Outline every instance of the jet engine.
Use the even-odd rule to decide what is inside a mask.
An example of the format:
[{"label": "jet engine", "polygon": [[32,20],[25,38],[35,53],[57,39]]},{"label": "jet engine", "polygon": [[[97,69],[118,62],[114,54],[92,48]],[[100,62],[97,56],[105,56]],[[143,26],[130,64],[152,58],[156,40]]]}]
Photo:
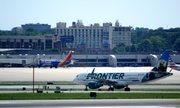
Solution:
[{"label": "jet engine", "polygon": [[121,89],[125,87],[126,86],[120,85],[114,85],[113,88],[117,89]]},{"label": "jet engine", "polygon": [[96,89],[102,86],[103,86],[103,84],[98,82],[93,82],[95,81],[91,82],[88,83],[88,87],[91,89]]}]

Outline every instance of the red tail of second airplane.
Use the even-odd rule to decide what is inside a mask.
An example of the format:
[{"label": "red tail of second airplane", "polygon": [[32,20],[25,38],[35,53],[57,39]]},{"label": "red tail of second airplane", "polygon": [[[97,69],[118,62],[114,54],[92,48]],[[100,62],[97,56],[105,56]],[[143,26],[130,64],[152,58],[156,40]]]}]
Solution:
[{"label": "red tail of second airplane", "polygon": [[177,65],[172,61],[172,60],[171,56],[170,58],[169,56],[169,66]]},{"label": "red tail of second airplane", "polygon": [[168,64],[170,68],[174,69],[178,69],[180,67],[174,62],[173,61],[171,57],[169,57],[169,64]]},{"label": "red tail of second airplane", "polygon": [[59,67],[65,65],[68,60],[69,62],[70,58],[71,60],[72,54],[73,51],[70,51],[66,57],[67,58],[65,58],[61,61],[60,61],[58,65]]}]

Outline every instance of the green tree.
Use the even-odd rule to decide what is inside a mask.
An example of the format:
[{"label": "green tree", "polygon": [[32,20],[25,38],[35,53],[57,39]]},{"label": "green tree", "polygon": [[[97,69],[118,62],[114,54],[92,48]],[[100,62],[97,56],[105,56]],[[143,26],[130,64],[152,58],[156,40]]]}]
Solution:
[{"label": "green tree", "polygon": [[130,52],[136,52],[137,51],[137,47],[133,44],[130,48]]},{"label": "green tree", "polygon": [[119,48],[119,52],[126,52],[126,51],[125,47],[121,46]]},{"label": "green tree", "polygon": [[28,28],[23,34],[23,35],[28,36],[35,36],[42,35],[42,34],[33,28]]},{"label": "green tree", "polygon": [[175,51],[180,51],[180,37],[177,39],[176,40],[173,46]]},{"label": "green tree", "polygon": [[152,42],[148,39],[144,39],[140,41],[137,46],[139,52],[148,52],[152,51]]},{"label": "green tree", "polygon": [[119,43],[117,46],[112,49],[112,52],[126,52],[125,45],[124,43]]},{"label": "green tree", "polygon": [[46,34],[55,34],[55,28],[51,28],[53,29],[46,29],[39,32],[43,35]]},{"label": "green tree", "polygon": [[151,35],[150,40],[152,43],[152,47],[153,45],[152,51],[157,52],[161,52],[167,48],[165,45],[166,45],[166,40],[163,38],[159,36],[152,36]]},{"label": "green tree", "polygon": [[28,32],[38,32],[33,28],[29,28],[25,31]]}]

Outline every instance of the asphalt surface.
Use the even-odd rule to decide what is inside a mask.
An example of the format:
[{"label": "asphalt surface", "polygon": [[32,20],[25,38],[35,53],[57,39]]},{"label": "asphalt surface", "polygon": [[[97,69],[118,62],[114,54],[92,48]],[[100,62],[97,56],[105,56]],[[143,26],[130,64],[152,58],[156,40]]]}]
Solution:
[{"label": "asphalt surface", "polygon": [[[77,74],[84,72],[91,72],[93,68],[94,67],[72,67],[68,68],[51,68],[53,69],[47,68],[35,68],[34,71],[34,76],[35,82],[48,81],[46,82],[61,81],[71,81],[75,78]],[[130,85],[128,86],[132,89],[145,90],[152,90],[150,89],[159,90],[172,89],[176,90],[180,89],[180,85],[179,87],[180,81],[180,71],[177,71],[173,70],[173,75],[169,77],[155,81],[147,83],[150,84],[158,84],[156,85]],[[33,77],[33,69],[31,68],[0,68],[0,82],[27,82],[27,81],[31,82]],[[105,71],[107,72],[112,71],[112,72],[116,71],[125,72],[131,72],[136,71],[134,72],[143,71],[148,71],[152,69],[152,67],[120,67],[116,68],[108,67],[96,67],[95,72],[101,72]],[[16,85],[12,86],[2,86],[1,84],[0,89],[0,91],[1,93],[10,91],[10,92],[14,91],[15,92],[21,91],[23,87],[28,91],[32,90],[32,85],[24,85],[20,86]],[[55,89],[56,87],[57,86],[61,88],[61,89],[65,89],[65,91],[71,90],[82,89],[82,90],[86,87],[83,85],[46,85],[51,89]],[[43,85],[34,85],[35,89],[39,88],[42,89],[43,87]],[[107,89],[108,87],[109,86],[104,86],[100,88],[103,89]],[[158,85],[160,84],[169,84],[167,85]]]},{"label": "asphalt surface", "polygon": [[[129,86],[131,89],[142,90],[180,90],[180,85],[129,85]],[[56,87],[60,87],[61,89],[70,90],[82,90],[86,87],[83,85],[47,85],[46,86],[50,88],[48,89],[55,89]],[[32,90],[33,86],[31,85],[17,85],[13,86],[0,86],[0,90],[13,90],[17,91],[18,90],[22,90],[22,88],[26,88],[27,92],[28,90]],[[35,85],[34,88],[37,89],[39,88],[42,89],[44,85]],[[104,90],[110,87],[108,86],[104,86],[100,88]]]},{"label": "asphalt surface", "polygon": [[[180,99],[118,99],[112,100],[114,99],[100,100],[95,99],[91,100],[0,100],[0,108],[12,108],[16,107],[18,108],[20,107],[25,108],[23,107],[30,108],[57,108],[61,107],[66,108],[80,108],[78,107],[87,108],[120,108],[118,107],[132,108],[136,107],[141,108],[178,108],[180,107]],[[93,68],[93,67],[76,68],[72,67],[70,68],[57,68],[59,69],[51,68],[53,69],[47,68],[35,68],[34,71],[35,81],[72,81],[77,74],[84,72],[91,72]],[[33,75],[33,69],[31,68],[0,68],[0,81],[2,82],[25,81],[32,81]],[[130,85],[131,88],[148,89],[179,89],[180,87],[177,85],[173,85],[176,84],[180,84],[180,71],[177,71],[173,70],[173,76],[153,82],[150,83],[155,84],[169,84],[167,85]],[[117,71],[122,72],[143,71],[147,71],[152,69],[152,67],[121,67],[117,68],[105,67],[97,67],[95,71],[102,72]],[[78,88],[82,89],[85,87],[81,85],[60,85],[61,88],[68,89],[78,89]],[[1,90],[2,88],[11,89],[18,89],[22,87],[23,86],[1,86]],[[50,85],[49,84],[50,88],[54,88],[59,85]],[[33,87],[31,86],[24,86],[30,89]],[[37,88],[40,86],[34,86]],[[105,89],[108,86],[104,86]],[[10,91],[13,92],[15,91]]]},{"label": "asphalt surface", "polygon": [[57,108],[61,107],[66,108],[77,108],[81,107],[86,108],[117,108],[119,107],[132,108],[136,107],[141,108],[178,108],[180,107],[180,99],[104,99],[100,100],[94,99],[90,99],[92,100],[6,100],[0,101],[0,107],[3,108],[10,108],[15,107],[20,108],[18,107],[29,108],[50,108]]},{"label": "asphalt surface", "polygon": [[[51,68],[53,69],[47,68],[35,68],[34,71],[34,77],[35,81],[73,81],[77,74],[84,72],[88,72],[90,73],[93,69],[95,67],[73,67],[65,68],[59,67],[61,68]],[[0,80],[1,82],[5,81],[32,81],[33,77],[33,69],[31,68],[0,68]],[[116,68],[108,67],[96,67],[95,72],[113,72],[117,71],[122,72],[133,72],[149,71],[153,68],[151,67],[120,67]],[[173,75],[164,79],[159,80],[157,81],[151,82],[149,83],[158,84],[180,84],[180,71],[172,70]],[[168,70],[170,70],[169,68]]]}]

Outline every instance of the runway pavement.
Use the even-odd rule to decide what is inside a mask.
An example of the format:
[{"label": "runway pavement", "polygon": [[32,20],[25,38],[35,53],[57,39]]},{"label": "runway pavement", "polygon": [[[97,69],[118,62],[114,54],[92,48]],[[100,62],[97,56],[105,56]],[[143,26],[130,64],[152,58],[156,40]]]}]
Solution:
[{"label": "runway pavement", "polygon": [[[0,107],[4,108],[4,107],[8,108],[17,107],[23,107],[30,108],[35,107],[42,108],[46,107],[47,108],[57,107],[72,108],[77,108],[81,107],[86,108],[92,107],[90,108],[117,108],[122,107],[129,108],[133,108],[136,106],[139,108],[145,108],[143,107],[150,108],[179,108],[180,106],[180,99],[117,99],[113,100],[111,99],[103,100],[99,100],[93,99],[95,100],[1,100],[0,103]],[[77,74],[84,72],[91,72],[93,68],[94,67],[83,67],[79,68],[73,67],[69,67],[71,68],[56,68],[58,69],[52,68],[53,69],[47,68],[35,68],[35,81],[72,81]],[[32,81],[33,72],[33,68],[0,68],[0,80],[1,82],[14,81]],[[147,71],[152,69],[152,67],[121,67],[117,68],[105,67],[97,67],[95,71],[96,72],[103,72],[103,71],[107,72],[112,71],[112,72],[117,71],[122,72],[129,71],[127,72],[138,71]],[[180,72],[178,71],[173,70],[173,76],[157,81],[150,83],[157,84],[180,84]],[[148,88],[153,85],[146,86],[148,85],[130,85],[131,88]],[[169,86],[164,85],[164,86],[155,85],[156,87],[161,88],[175,88],[180,87],[175,85]],[[67,85],[66,88],[84,88],[84,86],[80,85]],[[62,87],[60,88],[64,88],[66,87]],[[106,85],[105,88],[107,88]]]},{"label": "runway pavement", "polygon": [[[53,69],[47,68],[35,68],[34,71],[35,81],[71,81],[75,78],[77,74],[84,72],[88,72],[90,73],[94,67],[73,67],[65,68],[59,67],[61,68],[51,68]],[[33,77],[33,69],[31,68],[0,68],[0,80],[1,82],[6,81],[32,81]],[[122,72],[128,72],[137,71],[135,72],[142,71],[148,71],[152,69],[152,67],[120,67],[116,68],[110,67],[96,67],[95,72],[108,72],[112,71],[113,72],[117,71]],[[173,70],[173,76],[153,82],[150,83],[157,84],[180,84],[180,71]],[[168,70],[170,70],[169,68]]]},{"label": "runway pavement", "polygon": [[180,99],[104,99],[100,100],[94,99],[90,99],[92,100],[8,100],[0,101],[0,107],[3,108],[18,107],[16,108],[22,107],[31,108],[35,107],[42,108],[53,108],[51,107],[57,108],[61,107],[66,108],[80,108],[78,107],[85,108],[117,108],[121,107],[126,108],[132,108],[136,107],[141,108],[178,108],[180,107]]},{"label": "runway pavement", "polygon": [[[139,84],[141,85],[132,85],[128,86],[133,90],[133,89],[140,90],[140,91],[143,90],[150,90],[148,91],[155,90],[161,90],[159,91],[164,90],[180,90],[180,86],[178,85],[145,85]],[[0,86],[0,91],[3,90],[1,91],[5,90],[8,91],[6,90],[13,91],[19,91],[23,89],[21,88],[26,88],[27,92],[28,90],[32,90],[33,86],[32,88],[32,85],[22,85],[8,86],[4,85],[6,86]],[[61,88],[61,89],[72,90],[80,90],[80,89],[82,90],[86,87],[83,85],[46,85],[51,89],[55,89],[56,87],[57,86]],[[39,88],[42,89],[44,85],[35,85],[34,88],[37,89]],[[110,87],[105,85],[102,87],[100,88],[104,90]]]}]

